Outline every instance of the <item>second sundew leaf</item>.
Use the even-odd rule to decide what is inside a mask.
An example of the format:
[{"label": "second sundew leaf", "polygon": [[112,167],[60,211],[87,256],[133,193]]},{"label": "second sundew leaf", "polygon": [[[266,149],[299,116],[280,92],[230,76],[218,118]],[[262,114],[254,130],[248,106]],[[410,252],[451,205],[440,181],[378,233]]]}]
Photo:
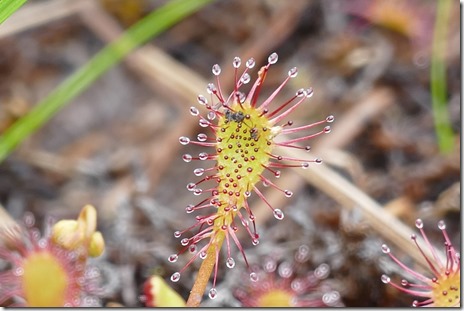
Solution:
[{"label": "second sundew leaf", "polygon": [[[201,116],[199,110],[192,106],[189,113],[199,118],[199,127],[212,129],[213,134],[199,133],[196,141],[184,136],[179,138],[179,142],[184,145],[193,144],[214,148],[214,153],[202,152],[196,157],[189,154],[183,154],[184,162],[214,160],[216,165],[208,169],[200,168],[194,169],[194,174],[203,178],[197,182],[189,182],[186,188],[195,195],[208,195],[201,203],[188,205],[186,209],[187,213],[202,211],[212,207],[214,211],[210,214],[196,216],[196,223],[189,228],[174,233],[175,237],[180,238],[189,231],[197,229],[197,233],[190,237],[181,238],[183,248],[180,252],[169,257],[169,261],[175,262],[180,254],[188,250],[195,255],[182,269],[172,275],[171,280],[177,283],[183,271],[198,257],[203,259],[213,255],[214,273],[212,287],[209,292],[210,299],[217,298],[216,283],[220,250],[224,240],[226,245],[226,267],[233,268],[235,263],[231,244],[235,244],[242,255],[249,270],[251,281],[257,281],[257,274],[250,269],[244,250],[236,234],[239,222],[250,236],[253,245],[258,245],[260,237],[255,224],[255,217],[248,203],[248,198],[254,193],[271,209],[276,219],[280,220],[284,218],[284,213],[270,204],[258,188],[260,182],[279,191],[287,197],[291,197],[293,192],[280,188],[265,176],[266,171],[276,178],[280,177],[280,168],[295,167],[307,168],[310,162],[321,163],[321,159],[300,159],[281,156],[272,153],[275,146],[294,148],[310,151],[310,147],[298,144],[317,136],[330,132],[330,126],[325,126],[317,132],[290,139],[275,140],[278,135],[298,133],[333,122],[334,116],[329,116],[324,120],[293,128],[293,121],[282,122],[292,112],[313,94],[312,88],[300,89],[288,100],[276,107],[273,101],[290,79],[298,76],[296,67],[289,70],[287,77],[277,89],[267,98],[261,101],[259,95],[267,73],[271,65],[277,62],[278,55],[274,53],[268,57],[268,64],[259,69],[258,76],[247,95],[240,91],[241,86],[251,81],[249,72],[256,64],[252,58],[246,62],[244,71],[239,76],[238,69],[241,65],[241,60],[237,56],[233,61],[236,79],[234,90],[225,96],[221,89],[219,77],[221,69],[216,63],[211,70],[216,77],[216,82],[208,84],[207,89],[210,99],[200,94],[196,100],[208,110],[206,117]],[[215,187],[202,190],[201,186],[206,180],[218,183]],[[200,241],[206,241],[206,245],[201,245]]]}]

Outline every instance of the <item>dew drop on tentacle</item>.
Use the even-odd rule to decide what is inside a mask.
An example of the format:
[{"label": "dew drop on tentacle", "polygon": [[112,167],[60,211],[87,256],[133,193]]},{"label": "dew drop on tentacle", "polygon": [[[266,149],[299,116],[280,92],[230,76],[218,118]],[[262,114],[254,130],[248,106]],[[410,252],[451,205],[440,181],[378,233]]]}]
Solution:
[{"label": "dew drop on tentacle", "polygon": [[198,141],[199,141],[203,142],[207,140],[207,138],[208,138],[206,134],[202,133],[199,133],[197,136]]},{"label": "dew drop on tentacle", "polygon": [[231,269],[235,267],[235,261],[232,257],[228,257],[230,258],[227,258],[226,262],[226,266]]},{"label": "dew drop on tentacle", "polygon": [[293,194],[293,192],[289,190],[284,190],[284,193],[286,197],[291,197]]},{"label": "dew drop on tentacle", "polygon": [[187,238],[185,238],[181,240],[181,245],[183,246],[187,246],[189,243],[191,241]]},{"label": "dew drop on tentacle", "polygon": [[381,247],[382,252],[386,254],[390,253],[390,248],[385,244],[384,243]]},{"label": "dew drop on tentacle", "polygon": [[176,272],[172,274],[170,279],[171,279],[172,282],[178,282],[180,278],[180,273],[178,272]]},{"label": "dew drop on tentacle", "polygon": [[320,164],[324,161],[322,159],[318,158],[317,158],[313,161],[317,164]]},{"label": "dew drop on tentacle", "polygon": [[199,188],[197,188],[193,190],[193,194],[199,196],[197,195],[201,195],[203,190]]},{"label": "dew drop on tentacle", "polygon": [[245,84],[249,83],[251,79],[249,74],[247,73],[246,73],[241,77],[240,81],[244,84]]},{"label": "dew drop on tentacle", "polygon": [[206,160],[207,160],[208,156],[208,154],[204,152],[203,152],[199,154],[199,159],[203,161]]},{"label": "dew drop on tentacle", "polygon": [[293,78],[297,76],[298,72],[298,71],[297,67],[295,67],[291,68],[288,72],[288,76],[291,78]]},{"label": "dew drop on tentacle", "polygon": [[196,184],[191,182],[192,183],[188,183],[186,187],[188,189],[186,190],[193,191],[196,189]]},{"label": "dew drop on tentacle", "polygon": [[214,83],[209,83],[207,86],[207,92],[208,94],[212,94],[216,92],[217,90],[216,85],[215,87]]},{"label": "dew drop on tentacle", "polygon": [[199,255],[199,256],[201,259],[205,259],[207,257],[207,253],[204,251],[202,251]]},{"label": "dew drop on tentacle", "polygon": [[324,127],[324,130],[323,130],[325,134],[327,134],[331,132],[331,127],[329,126]]},{"label": "dew drop on tentacle", "polygon": [[199,121],[199,125],[204,128],[205,128],[210,126],[210,122],[209,124],[208,120],[201,118]]},{"label": "dew drop on tentacle", "polygon": [[208,101],[205,96],[201,95],[198,95],[197,100],[200,103],[198,104],[205,105],[209,102]]},{"label": "dew drop on tentacle", "polygon": [[189,154],[184,154],[182,157],[183,161],[189,163],[187,162],[191,162],[192,158],[193,157]]},{"label": "dew drop on tentacle", "polygon": [[446,225],[444,221],[442,220],[441,219],[438,223],[438,227],[440,230],[444,230],[446,229]]},{"label": "dew drop on tentacle", "polygon": [[243,104],[244,103],[246,99],[246,95],[242,92],[238,92],[238,94],[239,102]]},{"label": "dew drop on tentacle", "polygon": [[241,64],[241,59],[238,57],[234,57],[233,63],[233,67],[235,68],[239,68]]},{"label": "dew drop on tentacle", "polygon": [[330,307],[330,306],[334,306],[339,300],[340,299],[340,295],[338,291],[331,291],[323,294],[322,300],[324,303],[325,304]]},{"label": "dew drop on tentacle", "polygon": [[275,261],[271,259],[267,259],[264,264],[263,266],[264,270],[268,273],[271,273],[275,271],[277,267],[277,265]]},{"label": "dew drop on tentacle", "polygon": [[390,277],[386,276],[388,275],[383,274],[381,277],[381,281],[386,284],[388,284],[390,281]]},{"label": "dew drop on tentacle", "polygon": [[319,265],[314,272],[314,275],[319,279],[326,279],[330,272],[330,268],[328,264],[324,263],[320,265]]},{"label": "dew drop on tentacle", "polygon": [[175,231],[174,233],[174,237],[177,238],[179,238],[181,236],[181,232],[179,231]]},{"label": "dew drop on tentacle", "polygon": [[335,120],[333,119],[335,119],[333,115],[330,115],[326,117],[326,122],[331,123]]},{"label": "dew drop on tentacle", "polygon": [[221,68],[218,64],[214,64],[216,65],[213,65],[212,69],[212,73],[216,76],[218,76],[221,72]]},{"label": "dew drop on tentacle", "polygon": [[216,117],[216,113],[213,111],[209,111],[207,114],[207,119],[211,121],[214,120],[215,120]]},{"label": "dew drop on tentacle", "polygon": [[303,169],[308,169],[309,167],[309,163],[307,162],[303,162],[302,161],[301,166]]},{"label": "dew drop on tentacle", "polygon": [[198,108],[192,106],[192,108],[191,106],[189,110],[191,114],[191,115],[196,116],[200,115],[199,114],[199,112]]},{"label": "dew drop on tentacle", "polygon": [[18,267],[13,270],[13,274],[16,276],[22,276],[24,273],[24,269],[22,267]]},{"label": "dew drop on tentacle", "polygon": [[23,223],[27,226],[25,227],[31,228],[35,223],[35,218],[32,213],[28,212],[27,211],[23,217]]},{"label": "dew drop on tentacle", "polygon": [[312,97],[314,93],[313,88],[309,87],[311,88],[309,88],[305,90],[306,96],[308,98]]},{"label": "dew drop on tentacle", "polygon": [[186,208],[186,213],[192,213],[194,210],[194,206],[192,205],[188,205]]},{"label": "dew drop on tentacle", "polygon": [[208,295],[210,299],[215,299],[217,296],[217,290],[215,288],[212,288],[209,290],[209,294]]},{"label": "dew drop on tentacle", "polygon": [[48,245],[48,241],[46,239],[42,238],[40,240],[39,238],[38,245],[39,247],[43,249],[44,248]]},{"label": "dew drop on tentacle", "polygon": [[178,256],[177,254],[173,254],[169,256],[168,261],[172,263],[176,262],[178,260]]},{"label": "dew drop on tentacle", "polygon": [[275,64],[278,60],[278,54],[274,52],[274,53],[271,54],[268,58],[269,65],[270,64]]},{"label": "dew drop on tentacle", "polygon": [[202,168],[198,168],[194,169],[194,174],[197,176],[202,176],[204,172],[204,169]]},{"label": "dew drop on tentacle", "polygon": [[246,63],[246,67],[250,69],[254,67],[255,66],[255,62],[254,58],[251,58],[247,60]]},{"label": "dew drop on tentacle", "polygon": [[306,261],[309,257],[310,250],[308,246],[306,245],[301,245],[298,249],[297,253],[295,255],[295,261],[302,263]]},{"label": "dew drop on tentacle", "polygon": [[275,218],[279,220],[282,220],[284,217],[284,213],[279,209],[274,209],[273,213]]},{"label": "dew drop on tentacle", "polygon": [[291,277],[293,273],[293,269],[290,263],[288,262],[283,262],[279,265],[278,269],[278,273],[280,277],[285,278],[289,278]]},{"label": "dew drop on tentacle", "polygon": [[253,272],[251,272],[249,276],[250,276],[250,280],[253,282],[257,282],[259,278],[258,277],[257,273]]},{"label": "dew drop on tentacle", "polygon": [[179,141],[182,145],[186,145],[190,143],[190,139],[189,138],[185,136],[181,136],[179,139]]},{"label": "dew drop on tentacle", "polygon": [[303,89],[301,88],[294,94],[298,97],[304,97],[306,95],[306,91]]},{"label": "dew drop on tentacle", "polygon": [[423,227],[423,221],[421,219],[417,219],[415,222],[415,224],[418,229],[422,229]]}]

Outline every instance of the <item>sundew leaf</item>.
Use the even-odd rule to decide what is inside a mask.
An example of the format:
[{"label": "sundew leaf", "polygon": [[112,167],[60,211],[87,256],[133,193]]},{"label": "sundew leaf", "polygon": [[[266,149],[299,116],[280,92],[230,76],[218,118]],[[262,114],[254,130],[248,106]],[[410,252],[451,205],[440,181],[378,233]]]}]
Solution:
[{"label": "sundew leaf", "polygon": [[0,163],[4,160],[18,145],[42,126],[62,108],[91,85],[95,80],[120,61],[133,50],[153,37],[159,34],[183,19],[187,16],[197,11],[212,0],[173,0],[150,14],[131,27],[116,40],[108,45],[99,52],[91,59],[63,82],[45,98],[40,102],[26,115],[19,119],[6,130],[0,138]]}]

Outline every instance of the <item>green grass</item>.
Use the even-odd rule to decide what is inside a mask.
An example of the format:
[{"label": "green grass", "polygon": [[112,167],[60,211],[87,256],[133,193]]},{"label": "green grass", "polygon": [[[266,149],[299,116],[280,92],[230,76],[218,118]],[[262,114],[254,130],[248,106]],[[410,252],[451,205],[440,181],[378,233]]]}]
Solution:
[{"label": "green grass", "polygon": [[446,70],[445,53],[447,49],[447,32],[451,6],[454,1],[446,0],[439,0],[437,3],[437,12],[435,24],[432,50],[431,69],[430,73],[431,85],[432,106],[434,118],[434,123],[440,152],[444,153],[448,153],[452,151],[454,147],[454,134],[449,119],[449,114],[447,104],[448,101],[447,96]]},{"label": "green grass", "polygon": [[17,10],[28,0],[0,0],[0,25]]},{"label": "green grass", "polygon": [[89,61],[63,82],[45,98],[40,102],[26,115],[18,120],[0,136],[0,162],[2,162],[18,145],[42,126],[60,110],[74,98],[84,91],[98,78],[108,70],[119,62],[134,49],[175,24],[187,16],[197,11],[212,0],[173,0],[164,5],[141,20],[130,28],[118,39],[104,48]]}]

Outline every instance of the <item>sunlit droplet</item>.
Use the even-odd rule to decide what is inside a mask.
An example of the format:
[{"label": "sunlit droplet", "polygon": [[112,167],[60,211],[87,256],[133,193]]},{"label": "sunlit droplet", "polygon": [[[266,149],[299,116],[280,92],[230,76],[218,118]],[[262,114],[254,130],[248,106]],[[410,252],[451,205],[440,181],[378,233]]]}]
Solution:
[{"label": "sunlit droplet", "polygon": [[295,67],[291,68],[288,72],[288,75],[291,79],[292,78],[296,77],[298,73],[298,69]]},{"label": "sunlit droplet", "polygon": [[268,58],[269,65],[270,64],[275,64],[278,60],[278,54],[274,52],[274,53],[271,54]]},{"label": "sunlit droplet", "polygon": [[390,253],[390,248],[385,244],[384,243],[381,247],[382,252],[386,254]]},{"label": "sunlit droplet", "polygon": [[184,154],[182,157],[183,161],[189,163],[187,162],[191,162],[192,158],[193,157],[189,154]]},{"label": "sunlit droplet", "polygon": [[212,69],[212,73],[217,76],[221,73],[221,68],[218,64],[214,64],[216,65],[213,65]]},{"label": "sunlit droplet", "polygon": [[259,278],[258,277],[257,273],[253,272],[251,272],[250,275],[250,280],[253,282],[257,282]]},{"label": "sunlit droplet", "polygon": [[386,284],[388,284],[390,281],[390,277],[386,276],[388,275],[383,274],[381,277],[381,281]]},{"label": "sunlit droplet", "polygon": [[251,79],[249,74],[247,73],[243,74],[243,75],[240,80],[243,84],[245,84],[249,83]]},{"label": "sunlit droplet", "polygon": [[197,100],[201,105],[205,105],[209,102],[208,101],[205,96],[201,95],[198,95]]},{"label": "sunlit droplet", "polygon": [[209,290],[209,294],[208,295],[210,299],[215,299],[217,296],[217,290],[215,288],[212,288]]},{"label": "sunlit droplet", "polygon": [[255,66],[255,62],[254,58],[249,58],[251,59],[248,59],[246,63],[246,67],[250,69],[254,67]]},{"label": "sunlit droplet", "polygon": [[189,112],[190,110],[191,115],[196,116],[200,115],[199,114],[199,110],[197,108],[192,106],[191,108],[190,106]]},{"label": "sunlit droplet", "polygon": [[190,139],[189,138],[185,136],[181,136],[179,139],[179,141],[182,145],[186,145],[190,143]]},{"label": "sunlit droplet", "polygon": [[172,282],[178,282],[180,278],[180,273],[178,272],[176,272],[172,274],[170,279],[171,279]]},{"label": "sunlit droplet", "polygon": [[231,269],[232,268],[236,267],[235,266],[235,261],[232,257],[228,257],[230,258],[227,258],[226,262],[226,266]]},{"label": "sunlit droplet", "polygon": [[279,209],[275,209],[273,212],[275,218],[279,220],[282,220],[284,217],[284,213]]},{"label": "sunlit droplet", "polygon": [[417,219],[415,222],[415,224],[418,229],[422,229],[423,227],[423,221],[421,219]]},{"label": "sunlit droplet", "polygon": [[241,64],[241,59],[238,57],[234,57],[233,63],[233,67],[235,68],[239,68]]}]

